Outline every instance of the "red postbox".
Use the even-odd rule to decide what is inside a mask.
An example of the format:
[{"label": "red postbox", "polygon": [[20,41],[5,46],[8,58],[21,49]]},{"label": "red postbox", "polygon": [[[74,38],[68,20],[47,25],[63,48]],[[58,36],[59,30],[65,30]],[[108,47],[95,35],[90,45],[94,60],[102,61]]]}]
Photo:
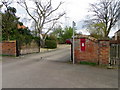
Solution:
[{"label": "red postbox", "polygon": [[81,51],[85,51],[85,40],[86,42],[85,38],[81,38],[80,41],[80,43]]}]

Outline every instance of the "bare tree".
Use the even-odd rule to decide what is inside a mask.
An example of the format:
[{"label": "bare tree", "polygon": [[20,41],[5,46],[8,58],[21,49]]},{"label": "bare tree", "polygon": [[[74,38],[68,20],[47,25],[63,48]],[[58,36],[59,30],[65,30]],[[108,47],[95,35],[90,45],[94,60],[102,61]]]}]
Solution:
[{"label": "bare tree", "polygon": [[89,4],[91,5],[91,10],[89,11],[93,13],[93,15],[92,19],[89,20],[95,23],[103,23],[102,31],[103,33],[103,37],[108,37],[109,34],[113,26],[115,26],[116,22],[118,22],[119,18],[118,18],[120,14],[120,0],[99,0],[99,2],[93,4]]},{"label": "bare tree", "polygon": [[6,8],[7,10],[8,8],[13,2],[13,0],[1,0],[2,6],[4,5]]},{"label": "bare tree", "polygon": [[[32,0],[33,4],[34,2],[35,7],[32,7],[32,11],[33,9],[34,13],[29,12],[31,11],[31,8],[29,8],[27,3],[26,0],[22,0],[17,3],[22,6],[26,11],[30,17],[34,20],[36,28],[39,34],[40,41],[40,45],[41,45],[41,40],[44,44],[46,36],[48,32],[52,29],[58,19],[60,19],[65,13],[66,12],[61,13],[54,17],[52,16],[54,12],[56,12],[62,4],[62,2],[60,2],[58,6],[54,9],[53,10],[52,4],[52,0],[50,0],[46,2],[42,2],[42,0]],[[48,29],[44,35],[44,36],[42,35],[43,29],[46,24],[52,24],[50,28]],[[40,46],[39,47],[40,50]]]}]

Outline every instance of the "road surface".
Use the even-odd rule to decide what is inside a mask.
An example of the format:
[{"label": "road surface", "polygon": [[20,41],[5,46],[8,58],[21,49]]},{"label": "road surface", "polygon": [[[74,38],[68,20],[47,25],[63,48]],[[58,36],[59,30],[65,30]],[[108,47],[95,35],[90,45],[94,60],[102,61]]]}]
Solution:
[{"label": "road surface", "polygon": [[3,57],[3,61],[2,66],[3,67],[2,72],[2,87],[5,88],[117,88],[118,86],[118,71],[114,69],[109,69],[99,68],[91,66],[85,65],[80,65],[76,64],[74,65],[67,62],[70,60],[70,48],[68,47],[66,48],[58,49],[58,50],[45,53],[39,53],[26,55],[19,57]]}]

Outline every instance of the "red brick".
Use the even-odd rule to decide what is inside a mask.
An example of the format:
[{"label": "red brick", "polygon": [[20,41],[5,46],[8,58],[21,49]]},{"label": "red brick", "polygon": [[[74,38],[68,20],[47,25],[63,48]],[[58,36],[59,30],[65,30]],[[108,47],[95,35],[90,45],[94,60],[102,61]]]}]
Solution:
[{"label": "red brick", "polygon": [[1,53],[0,54],[7,55],[12,55],[16,56],[16,41],[4,41],[6,42],[2,42],[1,41],[0,46],[2,46],[2,48],[0,48],[0,52],[1,51],[3,52]]},{"label": "red brick", "polygon": [[105,42],[109,42],[108,43],[106,47],[102,46],[99,47],[98,43],[95,42],[90,40],[87,40],[86,45],[86,50],[83,52],[80,51],[80,46],[74,45],[76,46],[75,49],[75,56],[76,62],[82,61],[97,62],[99,61],[97,60],[99,60],[101,64],[108,64],[109,62],[109,49],[110,51],[109,41],[100,41],[101,44]]}]

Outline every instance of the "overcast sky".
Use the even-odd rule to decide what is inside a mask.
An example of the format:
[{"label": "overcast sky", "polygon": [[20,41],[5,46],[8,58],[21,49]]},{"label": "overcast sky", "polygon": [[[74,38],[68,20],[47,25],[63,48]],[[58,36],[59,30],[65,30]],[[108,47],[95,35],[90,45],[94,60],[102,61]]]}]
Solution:
[{"label": "overcast sky", "polygon": [[[76,22],[76,26],[78,30],[79,31],[80,31],[84,34],[88,34],[82,27],[82,25],[84,25],[83,21],[85,18],[87,14],[88,16],[88,11],[90,6],[88,5],[91,3],[93,3],[97,1],[98,0],[52,0],[53,4],[52,2],[53,7],[56,7],[59,3],[61,1],[65,3],[61,6],[61,7],[58,12],[59,12],[65,11],[66,13],[66,15],[59,20],[63,23],[64,27],[65,25],[70,26],[72,26],[72,21],[75,21]],[[25,19],[25,18],[29,18],[23,8],[18,5],[16,3],[12,5],[17,9],[17,14],[15,14],[21,18],[20,20],[26,25],[26,26],[31,27],[31,24],[32,22]],[[115,31],[116,33],[116,30],[112,30],[110,33],[110,36],[113,36],[114,34]],[[32,3],[30,2],[26,2],[29,3],[30,6],[32,6]],[[17,0],[13,0],[15,1]]]}]

